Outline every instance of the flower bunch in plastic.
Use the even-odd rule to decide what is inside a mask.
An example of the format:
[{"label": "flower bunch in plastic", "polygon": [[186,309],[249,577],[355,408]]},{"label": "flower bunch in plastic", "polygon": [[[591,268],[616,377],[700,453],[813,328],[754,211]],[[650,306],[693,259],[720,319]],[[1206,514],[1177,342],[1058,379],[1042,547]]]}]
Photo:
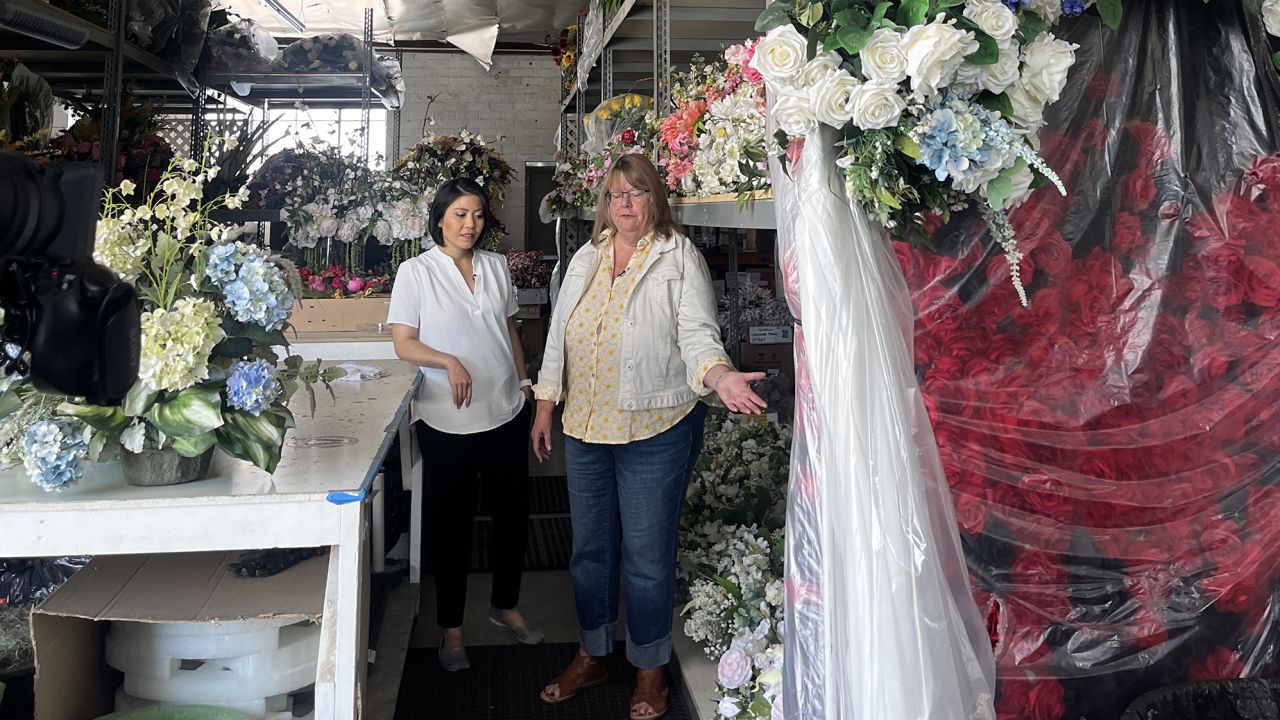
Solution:
[{"label": "flower bunch in plastic", "polygon": [[764,87],[761,76],[748,65],[755,52],[756,39],[726,48],[723,60],[704,65],[697,57],[690,70],[674,75],[672,96],[676,109],[659,121],[658,164],[664,171],[669,189],[684,195],[701,196],[733,192],[740,194],[768,187]]},{"label": "flower bunch in plastic", "polygon": [[[930,16],[929,3],[912,0],[877,4],[794,1],[771,4],[756,26],[769,32],[756,48],[749,64],[763,76],[773,96],[772,114],[779,130],[780,156],[785,165],[807,137],[814,140],[821,125],[834,128],[847,194],[898,236],[922,228],[927,212],[947,218],[952,211],[974,205],[984,210],[1011,266],[1022,259],[1004,213],[1024,200],[1033,188],[1049,182],[1066,192],[1056,175],[1027,140],[1043,126],[1045,106],[1057,101],[1075,59],[1076,45],[1055,38],[1047,27],[1063,15],[1061,3],[972,0],[953,3]],[[1016,275],[1011,279],[1024,303],[1023,286]],[[810,60],[807,49],[815,42],[819,50]]]},{"label": "flower bunch in plastic", "polygon": [[588,185],[586,181],[588,158],[581,155],[568,155],[561,153],[552,178],[553,188],[543,199],[540,205],[540,217],[544,223],[549,223],[556,218],[572,218],[577,216],[580,210],[596,208],[597,196]]},{"label": "flower bunch in plastic", "polygon": [[275,348],[289,346],[283,332],[300,286],[292,265],[257,247],[230,239],[229,229],[210,220],[212,210],[240,205],[248,193],[243,190],[205,202],[203,185],[219,171],[193,160],[174,161],[153,189],[140,200],[131,196],[139,190],[129,180],[106,192],[97,232],[96,259],[134,285],[142,302],[139,379],[120,406],[102,407],[42,394],[24,379],[7,378],[0,391],[0,404],[10,409],[0,422],[0,451],[7,462],[21,460],[32,480],[48,488],[62,488],[79,476],[83,460],[108,461],[118,452],[168,449],[192,458],[215,448],[273,472],[286,431],[294,422],[287,404],[294,390],[305,386],[315,402],[311,384],[341,376],[341,369],[320,371],[319,363],[306,367],[297,356],[286,358],[278,368]]}]

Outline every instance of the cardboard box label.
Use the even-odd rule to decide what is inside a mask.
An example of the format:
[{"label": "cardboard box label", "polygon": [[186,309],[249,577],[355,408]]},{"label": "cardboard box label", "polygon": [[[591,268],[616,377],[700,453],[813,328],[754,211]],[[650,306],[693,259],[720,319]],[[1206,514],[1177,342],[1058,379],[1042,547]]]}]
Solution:
[{"label": "cardboard box label", "polygon": [[794,339],[793,327],[788,326],[753,326],[749,328],[748,341],[752,344],[779,344],[792,343]]}]

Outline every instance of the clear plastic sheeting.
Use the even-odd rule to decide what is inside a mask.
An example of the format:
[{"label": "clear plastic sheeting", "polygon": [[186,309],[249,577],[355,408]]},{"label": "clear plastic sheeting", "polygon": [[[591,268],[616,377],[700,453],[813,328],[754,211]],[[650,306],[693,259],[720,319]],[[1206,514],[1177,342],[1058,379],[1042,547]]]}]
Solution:
[{"label": "clear plastic sheeting", "polygon": [[773,167],[775,205],[786,290],[791,310],[802,325],[797,333],[797,406],[787,523],[786,561],[787,575],[784,705],[787,718],[930,720],[993,719],[994,663],[983,623],[972,598],[952,508],[911,359],[911,315],[908,291],[885,236],[845,195],[834,160],[834,131],[824,128],[809,139],[789,176]]},{"label": "clear plastic sheeting", "polygon": [[[1006,720],[1115,720],[1138,695],[1181,682],[1277,675],[1277,565],[1280,561],[1280,200],[1280,79],[1271,67],[1257,0],[1206,3],[1126,0],[1122,28],[1111,32],[1089,15],[1057,26],[1063,39],[1079,44],[1071,80],[1040,139],[1043,154],[1066,182],[1068,197],[1043,188],[1011,216],[1027,255],[1021,268],[1031,307],[1020,308],[1007,267],[977,218],[962,218],[935,231],[927,245],[892,244],[909,285],[915,317],[914,364],[938,441],[979,606],[984,614],[999,665],[998,713]],[[866,353],[892,334],[814,326],[816,298],[802,292],[809,366],[837,356],[832,342]],[[860,392],[871,381],[843,368],[829,379],[813,376],[814,394],[824,400],[832,383]],[[905,420],[875,405],[884,389],[873,387],[860,401],[884,428],[900,427]],[[809,405],[802,417],[827,454],[828,417]],[[850,317],[875,308],[862,298],[831,298]],[[824,505],[837,506],[828,475],[819,475]],[[882,645],[858,643],[883,671]],[[802,291],[814,287],[801,255]],[[793,493],[800,489],[808,468],[800,465]],[[861,516],[851,511],[844,525],[857,527]],[[813,561],[797,547],[797,565]],[[883,712],[862,717],[917,717]],[[797,621],[801,634],[816,628]]]}]

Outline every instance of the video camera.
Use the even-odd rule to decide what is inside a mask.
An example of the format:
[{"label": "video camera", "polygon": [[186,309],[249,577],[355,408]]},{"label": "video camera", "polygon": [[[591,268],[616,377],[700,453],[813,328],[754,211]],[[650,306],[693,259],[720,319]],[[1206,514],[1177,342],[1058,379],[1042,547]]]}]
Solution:
[{"label": "video camera", "polygon": [[92,163],[39,164],[19,154],[0,151],[0,305],[4,312],[0,338],[4,343],[0,358],[3,374],[27,376],[39,391],[82,398],[97,405],[119,405],[137,379],[140,349],[140,304],[135,289],[106,268],[94,263],[92,257],[101,186],[101,167]]}]

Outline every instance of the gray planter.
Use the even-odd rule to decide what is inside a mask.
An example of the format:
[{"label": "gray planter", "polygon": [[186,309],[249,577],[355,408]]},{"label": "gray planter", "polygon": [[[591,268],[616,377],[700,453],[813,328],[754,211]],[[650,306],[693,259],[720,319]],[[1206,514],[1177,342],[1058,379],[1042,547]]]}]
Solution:
[{"label": "gray planter", "polygon": [[140,486],[155,486],[180,484],[202,479],[207,475],[215,447],[211,448],[204,453],[194,458],[183,457],[171,448],[162,450],[145,450],[141,453],[134,453],[126,449],[121,448],[121,461],[124,478],[130,484]]}]

